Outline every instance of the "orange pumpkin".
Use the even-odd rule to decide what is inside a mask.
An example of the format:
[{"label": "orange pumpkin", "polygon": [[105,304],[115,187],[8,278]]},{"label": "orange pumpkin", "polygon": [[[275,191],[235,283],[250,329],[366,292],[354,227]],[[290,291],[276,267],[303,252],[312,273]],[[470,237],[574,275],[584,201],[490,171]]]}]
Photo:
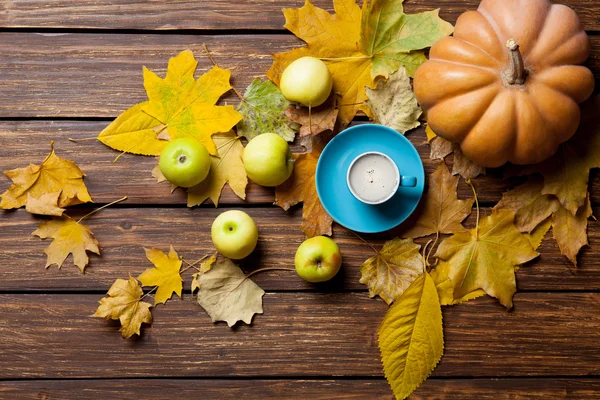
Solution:
[{"label": "orange pumpkin", "polygon": [[594,87],[594,77],[589,69],[581,65],[589,55],[591,46],[577,15],[571,8],[544,0],[483,0],[477,11],[466,11],[457,21],[453,37],[443,38],[432,46],[430,53],[430,59],[417,70],[414,79],[414,89],[418,101],[427,112],[428,123],[436,134],[453,142],[459,143],[464,154],[476,163],[488,167],[496,167],[508,162],[526,164],[540,162],[555,153],[560,143],[568,140],[575,132],[580,122],[580,110],[578,105],[590,96]]}]

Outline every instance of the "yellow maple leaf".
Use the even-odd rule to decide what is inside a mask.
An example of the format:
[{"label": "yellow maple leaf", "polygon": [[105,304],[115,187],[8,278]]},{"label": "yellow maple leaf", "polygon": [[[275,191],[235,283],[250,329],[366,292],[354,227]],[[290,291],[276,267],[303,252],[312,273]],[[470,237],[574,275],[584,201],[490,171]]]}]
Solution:
[{"label": "yellow maple leaf", "polygon": [[158,286],[154,299],[156,305],[166,303],[175,292],[180,298],[181,296],[183,279],[181,278],[180,271],[182,262],[171,245],[168,255],[158,249],[145,249],[147,259],[156,266],[153,268],[149,268],[139,275],[137,279],[141,282],[143,286]]},{"label": "yellow maple leaf", "polygon": [[441,308],[435,285],[428,272],[420,275],[390,308],[384,317],[378,331],[378,342],[385,375],[397,399],[403,399],[409,396],[431,373],[442,357],[444,345]]},{"label": "yellow maple leaf", "polygon": [[51,152],[40,165],[31,164],[27,167],[4,171],[4,174],[12,180],[13,184],[1,195],[0,208],[5,209],[15,209],[27,204],[28,200],[34,199],[35,204],[30,206],[38,213],[42,213],[44,209],[51,210],[51,215],[57,215],[58,211],[56,209],[87,202],[93,202],[83,181],[85,175],[73,161],[63,159],[58,157],[54,150],[54,142],[51,140]]},{"label": "yellow maple leaf", "polygon": [[307,237],[312,237],[320,235],[332,235],[332,224],[333,220],[325,210],[322,205],[316,191],[315,177],[317,162],[323,148],[315,142],[310,153],[306,153],[294,155],[294,168],[291,177],[283,184],[277,187],[275,191],[275,204],[287,211],[291,207],[303,201],[302,220],[301,229]]},{"label": "yellow maple leaf", "polygon": [[481,289],[477,289],[471,292],[470,292],[459,298],[454,298],[454,285],[452,281],[448,276],[448,272],[450,267],[449,263],[443,260],[439,260],[435,268],[430,273],[431,276],[436,286],[441,305],[445,306],[459,304],[485,295],[486,293]]},{"label": "yellow maple leaf", "polygon": [[65,215],[62,217],[41,223],[38,228],[32,234],[44,239],[49,238],[53,238],[52,242],[44,251],[47,257],[46,269],[51,265],[55,264],[60,268],[70,253],[73,255],[74,263],[83,273],[89,260],[86,251],[89,251],[100,255],[100,251],[98,247],[98,242],[89,228],[78,221],[76,221]]},{"label": "yellow maple leaf", "polygon": [[128,338],[135,334],[140,335],[141,324],[146,323],[150,324],[152,321],[152,315],[150,309],[152,305],[146,302],[141,301],[143,292],[136,279],[130,276],[128,280],[122,279],[117,279],[110,288],[106,296],[100,300],[100,305],[93,316],[102,318],[119,320],[121,324],[120,332],[123,338]]},{"label": "yellow maple leaf", "polygon": [[165,78],[161,78],[151,71],[144,67],[144,84],[149,100],[134,106],[126,111],[99,134],[98,139],[108,146],[121,151],[147,155],[158,155],[170,140],[183,137],[195,137],[214,155],[218,154],[215,145],[211,139],[212,135],[219,132],[227,132],[241,120],[241,115],[231,106],[216,106],[215,104],[222,95],[231,89],[229,82],[230,71],[221,69],[216,66],[196,80],[193,75],[198,64],[191,51],[187,50],[170,59]]},{"label": "yellow maple leaf", "polygon": [[200,284],[199,277],[210,270],[217,260],[217,254],[213,254],[215,255],[210,256],[207,260],[201,263],[198,272],[192,275],[191,289],[191,293],[194,294],[194,292],[200,288]]},{"label": "yellow maple leaf", "polygon": [[454,298],[459,299],[478,289],[482,289],[491,296],[498,298],[501,303],[508,308],[512,308],[512,298],[516,290],[515,267],[531,260],[539,255],[533,248],[528,238],[520,233],[513,223],[515,214],[512,210],[501,209],[493,212],[479,221],[478,226],[470,231],[457,233],[441,242],[434,256],[449,263],[448,276],[454,284]]},{"label": "yellow maple leaf", "polygon": [[188,189],[188,199],[187,203],[188,207],[202,204],[206,199],[210,198],[214,205],[218,206],[219,199],[224,186],[227,182],[235,194],[241,199],[245,199],[246,195],[245,192],[248,181],[244,166],[241,158],[244,148],[239,139],[233,132],[228,132],[230,133],[217,135],[213,137],[214,141],[217,145],[218,157],[211,157],[211,168],[209,174],[206,179],[199,184],[193,187]]},{"label": "yellow maple leaf", "polygon": [[381,250],[374,256],[366,260],[360,268],[361,276],[360,283],[368,285],[370,298],[379,295],[388,305],[396,299],[405,291],[416,278],[425,272],[425,266],[421,254],[419,253],[420,245],[414,243],[412,239],[404,239],[396,238],[386,242]]},{"label": "yellow maple leaf", "polygon": [[406,66],[409,77],[413,75],[416,68],[426,60],[422,50],[452,32],[452,26],[439,18],[436,11],[410,15],[404,14],[401,0],[382,0],[364,1],[362,11],[355,0],[333,0],[335,14],[331,14],[306,0],[304,6],[298,9],[283,9],[286,20],[284,27],[306,42],[307,47],[274,55],[274,63],[266,75],[278,85],[283,71],[290,63],[303,56],[311,56],[323,59],[327,64],[333,78],[333,91],[341,96],[339,117],[347,124],[359,110],[371,117],[372,113],[365,103],[366,98],[365,87],[373,87],[374,79],[379,76],[387,77],[401,66]]},{"label": "yellow maple leaf", "polygon": [[461,223],[470,214],[474,199],[463,200],[459,200],[457,196],[458,177],[452,176],[443,160],[431,175],[429,181],[429,187],[426,195],[424,208],[418,219],[412,227],[401,236],[415,238],[429,235],[437,233],[443,233],[447,234],[465,230]]}]

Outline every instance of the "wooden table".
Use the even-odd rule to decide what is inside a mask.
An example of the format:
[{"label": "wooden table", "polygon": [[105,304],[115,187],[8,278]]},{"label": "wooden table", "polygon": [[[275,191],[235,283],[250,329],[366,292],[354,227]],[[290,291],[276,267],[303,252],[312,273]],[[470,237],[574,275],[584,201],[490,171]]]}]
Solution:
[{"label": "wooden table", "polygon": [[[87,221],[100,243],[103,256],[93,256],[84,275],[68,261],[62,269],[44,269],[46,243],[30,235],[40,220],[21,210],[0,213],[0,399],[138,399],[196,398],[207,399],[333,399],[391,399],[391,392],[382,374],[376,336],[377,327],[388,306],[370,297],[359,281],[359,266],[372,252],[345,229],[335,225],[334,233],[345,258],[341,276],[329,285],[313,286],[284,271],[256,275],[255,281],[266,290],[263,315],[256,316],[253,325],[230,329],[223,323],[213,324],[185,289],[184,301],[176,299],[154,310],[154,322],[139,339],[121,340],[117,324],[89,317],[114,279],[135,276],[150,266],[141,247],[176,248],[183,257],[193,259],[213,250],[208,229],[217,214],[230,208],[243,208],[254,217],[262,232],[257,252],[242,264],[245,271],[267,266],[292,266],[295,247],[303,240],[299,207],[287,213],[272,205],[273,191],[251,184],[245,203],[225,189],[219,210],[208,204],[188,210],[183,190],[170,195],[168,185],[157,185],[150,173],[156,162],[153,158],[128,155],[113,163],[116,153],[95,140],[72,143],[67,138],[93,138],[121,111],[145,98],[141,73],[143,65],[163,75],[168,58],[189,47],[199,59],[199,71],[211,66],[201,49],[205,42],[220,65],[233,71],[233,84],[242,91],[255,76],[262,76],[272,63],[270,55],[302,44],[283,28],[282,7],[301,7],[302,0],[51,0],[2,0],[0,7],[0,170],[41,162],[54,139],[59,156],[76,161],[87,174],[86,182],[96,204],[75,209],[73,217],[127,194],[129,200],[95,215]],[[550,238],[540,248],[541,258],[519,270],[514,312],[507,313],[494,299],[484,298],[444,310],[445,356],[431,378],[415,392],[413,398],[488,399],[509,398],[600,398],[600,230],[597,222],[589,222],[590,248],[583,249],[578,270],[570,265]],[[593,53],[587,64],[600,75],[600,0],[563,0],[577,11],[591,35]],[[441,6],[441,15],[452,23],[463,10],[476,8],[477,0],[412,0],[405,7],[410,13]],[[510,184],[494,176],[474,179],[486,213]],[[421,129],[409,136],[423,157],[428,173],[437,165],[429,160]],[[599,216],[600,178],[592,173],[591,188],[595,214]],[[331,10],[331,0],[316,0],[314,4]],[[459,196],[467,197],[471,190],[461,182]],[[367,237],[376,245],[390,236]],[[0,179],[0,192],[9,187],[8,179]],[[236,97],[230,94],[225,100],[236,104]]]}]

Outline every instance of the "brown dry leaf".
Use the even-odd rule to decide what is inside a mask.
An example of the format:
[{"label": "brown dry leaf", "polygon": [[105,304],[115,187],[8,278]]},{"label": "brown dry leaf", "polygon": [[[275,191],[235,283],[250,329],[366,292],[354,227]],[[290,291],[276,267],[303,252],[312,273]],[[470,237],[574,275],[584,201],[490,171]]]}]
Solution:
[{"label": "brown dry leaf", "polygon": [[453,143],[453,151],[454,155],[453,164],[452,174],[455,175],[459,174],[461,176],[466,180],[472,179],[480,175],[485,175],[486,171],[485,168],[474,163],[465,156],[460,148],[459,144]]},{"label": "brown dry leaf", "polygon": [[594,96],[583,106],[581,123],[576,133],[571,139],[560,146],[556,154],[544,162],[530,166],[520,167],[512,167],[513,174],[520,175],[526,175],[540,172],[544,177],[544,186],[542,190],[542,194],[554,195],[559,199],[560,203],[574,215],[586,202],[588,187],[589,169],[600,167],[600,96]]},{"label": "brown dry leaf", "polygon": [[233,191],[240,199],[245,199],[246,195],[245,191],[248,181],[244,166],[241,158],[244,148],[239,139],[232,131],[226,134],[220,134],[212,137],[217,147],[218,157],[211,157],[211,168],[208,177],[201,183],[193,187],[188,189],[188,198],[187,203],[188,207],[199,205],[210,198],[217,208],[222,189],[227,182]]},{"label": "brown dry leaf", "polygon": [[404,67],[400,67],[395,73],[389,75],[387,80],[379,80],[375,89],[365,88],[368,98],[367,103],[373,114],[375,123],[381,124],[389,127],[403,134],[419,126],[420,125],[419,118],[422,114],[422,110],[418,104],[408,76]]},{"label": "brown dry leaf", "polygon": [[309,109],[305,107],[298,107],[294,106],[290,107],[286,110],[285,115],[292,121],[301,125],[300,132],[299,130],[300,137],[311,135],[317,135],[323,132],[334,130],[339,110],[335,104],[336,100],[336,96],[332,95],[325,103],[318,107],[315,107],[310,110],[310,117],[309,114]]},{"label": "brown dry leaf", "polygon": [[448,275],[454,286],[454,297],[459,299],[478,289],[482,289],[491,296],[499,299],[502,304],[508,308],[512,308],[512,298],[516,290],[515,267],[529,261],[538,256],[527,237],[519,232],[513,223],[515,214],[512,210],[501,209],[493,212],[480,220],[477,227],[467,232],[459,232],[441,242],[434,256],[449,263]]},{"label": "brown dry leaf", "polygon": [[522,232],[530,232],[543,221],[545,220],[561,207],[560,203],[553,195],[543,195],[542,190],[544,185],[543,180],[537,176],[531,176],[527,182],[518,186],[511,190],[504,193],[502,199],[494,208],[495,210],[500,209],[509,209],[516,212],[515,221],[516,227]]},{"label": "brown dry leaf", "polygon": [[98,242],[89,228],[81,223],[72,219],[65,215],[63,217],[54,219],[41,223],[38,228],[32,234],[44,239],[49,238],[53,238],[52,242],[44,251],[47,257],[46,269],[51,265],[55,264],[60,268],[70,253],[73,255],[74,263],[83,273],[89,260],[86,251],[89,251],[100,255],[100,251],[98,247]]},{"label": "brown dry leaf", "polygon": [[287,211],[291,207],[303,201],[302,222],[301,229],[307,237],[332,234],[332,224],[333,220],[325,210],[322,205],[316,191],[315,177],[317,162],[322,150],[321,144],[314,143],[311,153],[298,154],[294,155],[295,162],[293,172],[290,178],[283,184],[277,187],[275,191],[275,204]]},{"label": "brown dry leaf", "polygon": [[148,260],[156,267],[154,268],[149,268],[139,275],[137,279],[141,282],[143,286],[159,286],[154,297],[155,305],[163,304],[172,297],[173,292],[181,297],[183,281],[180,272],[182,262],[171,245],[168,255],[159,249],[144,249]]},{"label": "brown dry leaf", "polygon": [[561,254],[565,255],[576,267],[577,265],[577,255],[579,251],[583,246],[588,245],[587,230],[588,218],[593,215],[588,195],[583,206],[579,208],[575,216],[567,209],[561,206],[554,213],[552,219],[552,225],[553,235],[560,248]]},{"label": "brown dry leaf", "polygon": [[433,161],[437,159],[442,160],[448,155],[452,153],[454,147],[452,143],[445,139],[437,136],[436,136],[431,139],[430,144],[430,157]]},{"label": "brown dry leaf", "polygon": [[461,223],[471,212],[474,198],[463,200],[459,200],[457,196],[457,189],[459,178],[452,176],[444,162],[442,162],[431,175],[429,179],[428,191],[426,195],[424,209],[412,228],[403,233],[402,237],[409,237],[416,238],[438,233],[450,234],[466,230]]},{"label": "brown dry leaf", "polygon": [[412,239],[404,239],[396,238],[386,242],[381,250],[374,256],[366,260],[360,268],[361,276],[360,283],[368,285],[370,298],[378,295],[389,305],[404,293],[404,292],[411,284],[416,279],[425,272],[425,268],[422,256],[419,252],[421,246],[414,243]]},{"label": "brown dry leaf", "polygon": [[250,324],[254,314],[263,314],[262,297],[266,292],[245,276],[242,270],[229,259],[224,259],[214,263],[208,271],[199,275],[198,280],[199,290],[197,296],[197,301],[209,315],[213,322],[224,321],[231,327],[240,321]]},{"label": "brown dry leaf", "polygon": [[62,216],[65,210],[66,209],[57,206],[61,191],[55,192],[50,192],[43,194],[38,198],[33,198],[30,193],[27,194],[26,211],[32,214],[46,215],[53,216]]},{"label": "brown dry leaf", "polygon": [[[40,213],[44,209],[49,209],[56,215],[56,209],[92,201],[83,179],[84,174],[74,162],[60,158],[54,153],[54,141],[50,141],[51,152],[40,165],[31,164],[27,167],[4,171],[5,175],[14,182],[1,196],[0,209],[12,209],[21,207],[27,203],[28,199],[36,199],[35,209]],[[57,200],[50,194],[60,192]]]},{"label": "brown dry leaf", "polygon": [[128,280],[122,279],[117,279],[110,288],[106,296],[100,300],[100,305],[93,316],[108,319],[120,320],[121,326],[120,331],[123,338],[129,338],[135,334],[140,335],[141,323],[151,324],[152,320],[152,315],[150,309],[152,305],[146,302],[141,301],[143,292],[136,279],[130,276]]}]

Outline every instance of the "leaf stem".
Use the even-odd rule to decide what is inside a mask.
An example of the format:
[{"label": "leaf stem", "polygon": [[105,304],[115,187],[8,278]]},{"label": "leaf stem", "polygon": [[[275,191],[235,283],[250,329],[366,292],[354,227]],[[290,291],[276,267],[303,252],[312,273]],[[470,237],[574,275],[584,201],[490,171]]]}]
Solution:
[{"label": "leaf stem", "polygon": [[151,294],[158,289],[158,285],[157,285],[152,288],[152,289],[147,292],[136,301],[140,301],[142,300],[146,297]]},{"label": "leaf stem", "polygon": [[83,141],[98,140],[98,138],[96,137],[90,137],[88,138],[82,138],[76,139],[72,138],[68,138],[69,141],[76,143]]},{"label": "leaf stem", "polygon": [[262,272],[279,270],[288,271],[297,271],[293,268],[277,267],[265,267],[267,268],[263,268],[253,271],[246,275],[245,279],[247,279],[254,275]]},{"label": "leaf stem", "polygon": [[182,274],[191,268],[195,268],[196,270],[200,271],[200,268],[196,267],[196,265],[204,260],[208,257],[209,257],[209,254],[208,254],[204,256],[192,263],[191,264],[184,259],[182,257],[182,261],[186,263],[188,266],[184,269],[180,271],[180,274]]},{"label": "leaf stem", "polygon": [[477,194],[473,184],[472,183],[470,179],[465,181],[471,188],[473,192],[476,206],[476,225],[475,229],[476,235],[476,240],[480,239],[479,238],[479,225],[478,227],[480,216],[480,211]]},{"label": "leaf stem", "polygon": [[104,205],[94,210],[80,218],[76,223],[78,223],[78,224],[83,220],[96,213],[101,210],[106,208],[110,206],[125,200],[127,199],[127,196],[124,196],[124,197]]},{"label": "leaf stem", "polygon": [[[207,54],[208,57],[214,66],[218,67],[218,65],[212,56],[207,47],[205,43],[203,43],[202,48],[203,46],[203,49]],[[231,87],[234,92],[239,98],[242,101],[246,100],[245,99],[237,89],[231,85]]]},{"label": "leaf stem", "polygon": [[379,252],[376,248],[363,238],[355,232],[351,230],[349,231],[353,234],[360,240],[368,246],[377,254],[379,254]]}]

